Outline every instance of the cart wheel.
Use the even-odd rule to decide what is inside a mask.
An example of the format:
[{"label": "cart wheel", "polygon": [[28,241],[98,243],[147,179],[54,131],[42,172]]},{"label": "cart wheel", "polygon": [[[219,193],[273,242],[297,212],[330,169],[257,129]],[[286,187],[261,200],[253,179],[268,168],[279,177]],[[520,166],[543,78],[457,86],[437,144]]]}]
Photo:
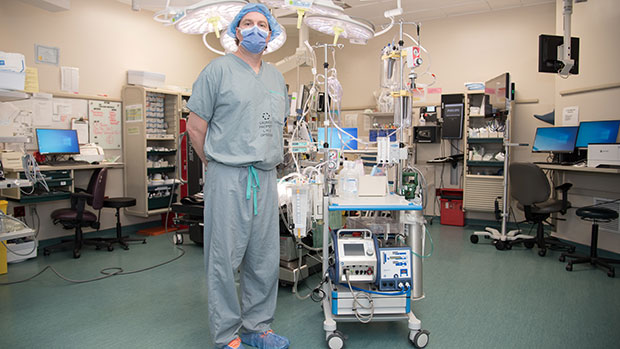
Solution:
[{"label": "cart wheel", "polygon": [[506,243],[504,242],[505,241],[497,240],[495,244],[496,249],[501,251],[502,250],[506,249]]},{"label": "cart wheel", "polygon": [[75,259],[80,258],[80,251],[75,249],[73,251],[73,256]]},{"label": "cart wheel", "polygon": [[569,262],[566,266],[567,267],[565,267],[567,271],[571,271],[573,270],[573,266],[572,263]]},{"label": "cart wheel", "polygon": [[506,242],[505,245],[505,249],[507,250],[511,250],[512,248],[512,244],[510,242]]},{"label": "cart wheel", "polygon": [[114,249],[115,248],[111,245],[108,245],[107,248],[108,251],[113,251]]},{"label": "cart wheel", "polygon": [[420,330],[416,332],[412,331],[410,333],[410,340],[415,348],[425,348],[429,341],[430,332],[426,330]]},{"label": "cart wheel", "polygon": [[544,257],[546,254],[546,248],[542,248],[544,249],[540,249],[538,252],[538,255],[542,257]]},{"label": "cart wheel", "polygon": [[327,343],[329,348],[332,349],[340,349],[344,347],[344,340],[345,340],[344,336],[341,332],[337,331],[335,331],[335,332],[328,336],[327,339]]},{"label": "cart wheel", "polygon": [[177,245],[182,245],[183,243],[183,235],[181,234],[174,234],[173,240],[176,246]]},{"label": "cart wheel", "polygon": [[532,240],[534,239],[529,239],[525,241],[524,242],[524,246],[528,249],[532,249],[535,245],[535,241]]},{"label": "cart wheel", "polygon": [[559,261],[561,262],[565,262],[566,260],[566,258],[564,254],[563,254],[559,257]]},{"label": "cart wheel", "polygon": [[470,239],[471,243],[476,244],[479,242],[479,238],[478,235],[472,234],[470,237]]},{"label": "cart wheel", "polygon": [[44,248],[43,251],[44,256],[49,256],[50,254],[50,250],[46,248]]}]

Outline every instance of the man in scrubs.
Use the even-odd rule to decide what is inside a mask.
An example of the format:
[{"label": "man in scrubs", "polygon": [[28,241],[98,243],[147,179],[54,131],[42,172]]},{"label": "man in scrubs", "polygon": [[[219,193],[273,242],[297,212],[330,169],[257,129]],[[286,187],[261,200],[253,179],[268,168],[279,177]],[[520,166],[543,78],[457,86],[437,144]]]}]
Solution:
[{"label": "man in scrubs", "polygon": [[[274,333],[270,327],[274,317],[277,297],[279,265],[279,229],[276,166],[283,160],[283,126],[286,109],[287,90],[282,74],[273,66],[262,61],[262,54],[270,40],[281,34],[281,27],[263,4],[250,3],[244,7],[229,26],[227,33],[238,41],[238,51],[212,60],[200,74],[194,84],[188,107],[191,111],[188,123],[188,133],[197,154],[207,166],[206,179],[204,186],[204,250],[208,297],[208,318],[210,330],[217,348],[243,348],[243,344],[261,348],[288,348],[290,340]],[[240,297],[238,298],[234,274],[240,269]]]}]

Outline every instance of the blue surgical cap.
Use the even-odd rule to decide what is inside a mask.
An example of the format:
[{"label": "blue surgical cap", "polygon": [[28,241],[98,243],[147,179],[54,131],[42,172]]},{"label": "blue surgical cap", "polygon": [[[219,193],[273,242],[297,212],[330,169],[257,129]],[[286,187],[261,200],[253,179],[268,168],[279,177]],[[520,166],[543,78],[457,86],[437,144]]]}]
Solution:
[{"label": "blue surgical cap", "polygon": [[227,30],[227,34],[232,37],[236,39],[236,30],[242,18],[247,14],[251,12],[258,12],[264,15],[267,19],[271,32],[271,36],[270,41],[281,34],[282,32],[279,24],[273,16],[265,5],[256,3],[249,3],[245,5],[235,17],[229,26]]}]

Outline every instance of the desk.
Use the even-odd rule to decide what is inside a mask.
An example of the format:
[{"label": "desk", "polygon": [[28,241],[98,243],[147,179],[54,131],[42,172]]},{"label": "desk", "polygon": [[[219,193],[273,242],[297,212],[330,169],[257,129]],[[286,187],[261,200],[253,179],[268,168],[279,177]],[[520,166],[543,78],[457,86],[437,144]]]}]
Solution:
[{"label": "desk", "polygon": [[[75,177],[75,171],[93,170],[101,168],[124,168],[124,163],[101,163],[99,164],[83,164],[56,166],[43,165],[39,166],[40,171],[49,173],[63,171],[68,172],[61,179],[55,180],[49,180],[50,187],[60,189],[58,195],[47,195],[39,197],[23,195],[21,191],[15,186],[8,189],[2,189],[0,195],[8,199],[22,203],[50,201],[67,199],[75,189],[74,181]],[[4,167],[5,175],[8,181],[20,181],[20,176],[23,176],[24,171],[22,167],[16,168]]]},{"label": "desk", "polygon": [[[537,164],[541,169],[553,171],[551,176],[556,186],[566,182],[572,183],[573,187],[569,191],[569,200],[573,208],[581,207],[596,204],[598,199],[609,200],[620,199],[620,169],[582,167],[551,164]],[[589,246],[590,240],[591,224],[581,220],[574,214],[574,210],[569,210],[567,214],[561,217],[566,221],[556,220],[556,232],[555,236]],[[620,223],[618,219],[607,224],[600,224],[599,243],[599,248],[611,251],[620,254]]]}]

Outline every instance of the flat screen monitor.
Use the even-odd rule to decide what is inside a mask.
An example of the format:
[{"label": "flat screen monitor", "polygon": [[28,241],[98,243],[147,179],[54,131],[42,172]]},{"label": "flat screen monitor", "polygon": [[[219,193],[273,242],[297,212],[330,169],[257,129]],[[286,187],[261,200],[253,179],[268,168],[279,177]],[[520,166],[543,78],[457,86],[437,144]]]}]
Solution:
[{"label": "flat screen monitor", "polygon": [[534,152],[570,153],[574,151],[578,131],[579,127],[575,126],[565,126],[561,127],[541,127],[537,129],[532,150]]},{"label": "flat screen monitor", "polygon": [[493,113],[499,111],[506,111],[506,103],[511,99],[510,82],[510,77],[508,72],[507,72],[485,82],[485,93],[488,97],[488,101],[493,110],[485,110],[485,113],[488,114]]},{"label": "flat screen monitor", "polygon": [[[547,35],[543,34],[539,36],[539,48],[538,71],[545,73],[557,73],[562,69],[563,65],[559,60],[562,57],[558,57],[558,47],[563,44],[564,39],[563,36]],[[571,37],[571,59],[574,60],[574,64],[569,73],[575,75],[579,74],[579,38],[575,37]]]},{"label": "flat screen monitor", "polygon": [[77,134],[77,130],[55,129],[36,129],[36,134],[39,153],[43,155],[68,154],[79,154],[80,151]]},{"label": "flat screen monitor", "polygon": [[[357,150],[357,140],[353,139],[351,136],[356,137],[357,139],[358,133],[357,128],[341,128],[346,132],[352,136],[346,135],[348,134],[341,132],[335,128],[331,127],[333,128],[328,128],[328,139],[329,147],[338,149],[342,148],[344,150]],[[325,128],[318,128],[317,136],[319,145],[318,146],[319,149],[323,148],[323,144],[325,143]],[[344,147],[343,144],[347,144]]]},{"label": "flat screen monitor", "polygon": [[580,123],[575,147],[585,149],[589,144],[616,143],[620,124],[620,120],[608,120],[604,121],[589,121]]}]

